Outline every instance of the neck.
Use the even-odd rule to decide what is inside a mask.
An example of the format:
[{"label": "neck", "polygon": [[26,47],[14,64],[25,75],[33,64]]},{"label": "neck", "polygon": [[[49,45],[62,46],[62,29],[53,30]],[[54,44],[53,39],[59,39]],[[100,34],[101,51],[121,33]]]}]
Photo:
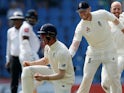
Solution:
[{"label": "neck", "polygon": [[50,41],[48,45],[50,46],[54,44],[54,43],[58,40],[54,39]]},{"label": "neck", "polygon": [[90,12],[89,15],[87,19],[89,21],[93,20],[92,19],[92,16]]}]

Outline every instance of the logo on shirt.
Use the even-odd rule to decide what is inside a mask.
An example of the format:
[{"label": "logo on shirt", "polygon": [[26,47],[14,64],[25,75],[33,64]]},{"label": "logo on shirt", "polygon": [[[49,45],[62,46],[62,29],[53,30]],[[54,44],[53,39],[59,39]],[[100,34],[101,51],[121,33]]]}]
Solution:
[{"label": "logo on shirt", "polygon": [[55,57],[55,51],[53,54],[53,57]]},{"label": "logo on shirt", "polygon": [[91,63],[91,58],[89,58],[88,63]]},{"label": "logo on shirt", "polygon": [[112,59],[113,60],[115,60],[114,56]]},{"label": "logo on shirt", "polygon": [[62,67],[65,67],[66,65],[67,64],[62,64]]},{"label": "logo on shirt", "polygon": [[90,28],[88,27],[86,27],[86,31],[87,33],[90,32]]},{"label": "logo on shirt", "polygon": [[102,26],[101,22],[99,21],[98,20],[98,25],[101,26]]},{"label": "logo on shirt", "polygon": [[24,31],[25,32],[29,32],[29,28],[25,28]]}]

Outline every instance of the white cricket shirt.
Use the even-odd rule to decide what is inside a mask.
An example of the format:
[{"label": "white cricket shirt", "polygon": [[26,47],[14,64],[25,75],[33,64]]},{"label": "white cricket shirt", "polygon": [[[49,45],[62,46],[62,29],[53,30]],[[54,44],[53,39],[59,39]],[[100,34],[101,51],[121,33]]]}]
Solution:
[{"label": "white cricket shirt", "polygon": [[109,27],[108,21],[113,21],[117,18],[112,14],[110,13],[105,10],[100,10],[92,12],[91,11],[92,19],[91,21],[81,20],[77,26],[76,29],[75,33],[74,40],[81,41],[83,35],[85,37],[89,45],[87,53],[88,54],[94,55],[95,53],[97,54],[98,52],[98,55],[104,54],[108,52],[109,54],[109,51],[107,50],[113,51],[114,47],[115,49],[113,42],[112,35],[110,29],[110,25]]},{"label": "white cricket shirt", "polygon": [[74,73],[73,64],[71,56],[68,49],[67,48],[64,44],[59,41],[57,41],[51,46],[46,45],[44,51],[44,56],[48,58],[49,62],[51,67],[55,73],[58,73],[59,69],[67,71],[65,73],[65,74],[64,78],[60,80],[62,83],[73,84],[74,82],[74,76],[75,78]]},{"label": "white cricket shirt", "polygon": [[20,39],[20,45],[22,45],[23,36],[28,36],[29,38],[29,42],[31,46],[32,51],[38,52],[40,46],[40,42],[38,38],[35,33],[34,34],[33,28],[30,24],[25,21],[24,21],[20,29],[19,37]]},{"label": "white cricket shirt", "polygon": [[10,55],[17,56],[19,56],[19,30],[14,27],[12,27],[8,29],[7,34],[7,44],[6,55],[6,59],[8,63],[10,59]]},{"label": "white cricket shirt", "polygon": [[[123,54],[124,56],[124,34],[121,30],[121,29],[116,26],[114,26],[116,25],[111,22],[109,22],[109,24],[111,27],[111,31],[113,36],[114,42],[117,48],[117,53],[119,54]],[[120,14],[119,20],[122,24],[124,27],[124,13]]]}]

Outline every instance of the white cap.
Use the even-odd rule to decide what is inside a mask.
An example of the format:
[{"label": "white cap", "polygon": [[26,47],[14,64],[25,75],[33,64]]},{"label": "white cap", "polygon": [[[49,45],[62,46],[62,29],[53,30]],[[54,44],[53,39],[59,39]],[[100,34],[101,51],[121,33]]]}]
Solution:
[{"label": "white cap", "polygon": [[20,11],[15,11],[11,17],[9,17],[10,20],[17,19],[24,19],[23,13]]}]

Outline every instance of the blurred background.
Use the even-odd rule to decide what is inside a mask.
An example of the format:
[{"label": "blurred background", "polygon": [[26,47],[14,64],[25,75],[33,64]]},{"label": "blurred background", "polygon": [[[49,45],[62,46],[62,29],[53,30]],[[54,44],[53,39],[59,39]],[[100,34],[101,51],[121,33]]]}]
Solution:
[{"label": "blurred background", "polygon": [[[34,29],[36,33],[44,23],[50,23],[54,24],[57,28],[58,32],[58,39],[61,41],[69,48],[70,44],[71,44],[76,26],[80,20],[80,19],[77,13],[76,12],[77,6],[80,1],[87,1],[91,6],[93,11],[100,9],[105,9],[109,11],[111,2],[116,1],[114,0],[0,0],[0,93],[11,93],[9,92],[5,92],[6,88],[3,89],[3,84],[5,83],[9,83],[10,76],[6,69],[5,70],[6,56],[6,50],[7,32],[8,28],[11,27],[11,23],[9,22],[8,17],[10,17],[14,11],[19,10],[23,11],[24,15],[28,9],[32,9],[32,8],[37,10],[39,18],[39,20]],[[84,38],[82,38],[82,41],[78,50],[75,57],[73,58],[73,62],[75,69],[75,73],[76,79],[74,87],[72,90],[72,93],[76,93],[73,91],[75,91],[80,83],[83,76],[83,67],[85,55],[86,48],[88,44]],[[97,71],[93,81],[93,84],[99,85],[101,81],[101,66],[100,66]],[[122,76],[121,80],[123,84],[124,82],[124,75],[122,72]],[[122,2],[123,6],[124,4],[124,0],[116,0]],[[51,92],[42,92],[45,93],[53,93]],[[42,54],[40,53],[38,54],[42,56]],[[100,93],[105,93],[103,92],[97,92]],[[95,92],[90,92],[93,93]]]}]

